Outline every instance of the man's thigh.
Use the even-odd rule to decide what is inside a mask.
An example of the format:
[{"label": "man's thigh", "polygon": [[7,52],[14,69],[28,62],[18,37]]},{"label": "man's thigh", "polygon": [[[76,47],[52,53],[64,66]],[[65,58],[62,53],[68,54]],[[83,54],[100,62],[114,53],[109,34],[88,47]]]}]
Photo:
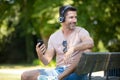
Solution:
[{"label": "man's thigh", "polygon": [[87,80],[87,74],[78,75],[75,73],[73,73],[71,74],[65,78],[63,79],[66,80]]},{"label": "man's thigh", "polygon": [[36,80],[37,78],[40,74],[39,70],[31,70],[23,72],[21,76],[21,80]]}]

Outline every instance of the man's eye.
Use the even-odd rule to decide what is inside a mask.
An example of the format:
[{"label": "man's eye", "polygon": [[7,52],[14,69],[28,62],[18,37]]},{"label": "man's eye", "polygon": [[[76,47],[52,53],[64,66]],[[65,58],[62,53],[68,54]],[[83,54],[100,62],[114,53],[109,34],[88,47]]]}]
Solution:
[{"label": "man's eye", "polygon": [[70,17],[71,19],[75,17]]}]

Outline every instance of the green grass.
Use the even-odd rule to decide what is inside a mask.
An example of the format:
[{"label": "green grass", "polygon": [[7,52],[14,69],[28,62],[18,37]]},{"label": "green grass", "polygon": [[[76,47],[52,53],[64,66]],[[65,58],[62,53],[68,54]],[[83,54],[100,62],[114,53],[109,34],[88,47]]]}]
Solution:
[{"label": "green grass", "polygon": [[11,64],[13,65],[9,64],[0,64],[0,80],[21,80],[21,72],[25,71],[26,70],[30,70],[44,68],[48,68],[55,67],[55,63],[53,60],[48,66],[44,66],[43,64],[37,62],[40,62],[36,60],[33,64],[13,64],[15,65]]},{"label": "green grass", "polygon": [[0,73],[0,80],[20,80],[20,74],[12,74],[4,73]]},{"label": "green grass", "polygon": [[26,64],[19,64],[15,65],[7,64],[4,64],[0,65],[0,80],[21,80],[21,75],[20,70],[21,72],[25,70],[30,69],[37,67],[38,66],[34,66],[29,64],[24,65]]}]

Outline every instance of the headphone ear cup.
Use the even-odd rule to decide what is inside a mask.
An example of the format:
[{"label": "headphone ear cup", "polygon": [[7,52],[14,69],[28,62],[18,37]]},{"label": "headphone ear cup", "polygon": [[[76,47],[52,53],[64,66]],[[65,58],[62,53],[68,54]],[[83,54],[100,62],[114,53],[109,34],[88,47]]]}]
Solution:
[{"label": "headphone ear cup", "polygon": [[59,20],[60,23],[64,22],[64,17],[60,17]]}]

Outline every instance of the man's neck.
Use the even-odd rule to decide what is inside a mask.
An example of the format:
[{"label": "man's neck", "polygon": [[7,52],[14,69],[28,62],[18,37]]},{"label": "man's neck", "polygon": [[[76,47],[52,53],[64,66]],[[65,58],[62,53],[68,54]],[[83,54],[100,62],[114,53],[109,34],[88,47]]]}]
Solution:
[{"label": "man's neck", "polygon": [[74,30],[69,29],[65,27],[62,27],[62,32],[65,38],[67,39],[71,34]]}]

